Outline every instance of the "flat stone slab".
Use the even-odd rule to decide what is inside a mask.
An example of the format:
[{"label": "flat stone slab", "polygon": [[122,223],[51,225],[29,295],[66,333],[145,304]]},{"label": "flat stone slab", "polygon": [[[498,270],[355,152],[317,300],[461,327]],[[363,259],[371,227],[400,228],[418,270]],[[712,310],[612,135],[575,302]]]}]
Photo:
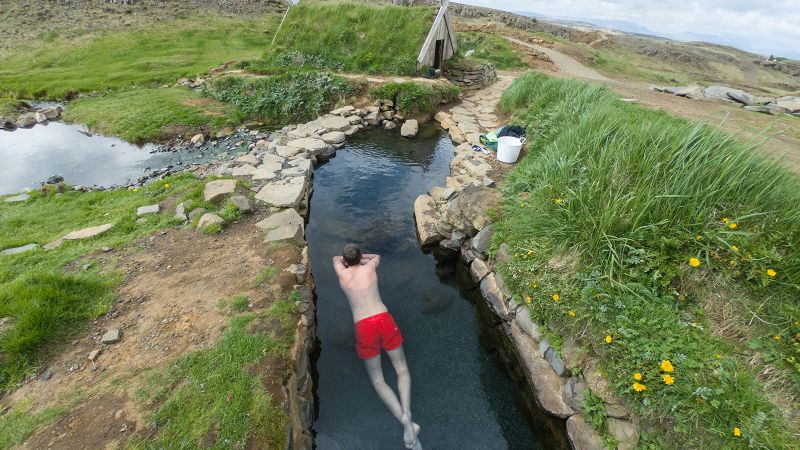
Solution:
[{"label": "flat stone slab", "polygon": [[97,360],[102,351],[101,349],[97,349],[90,352],[87,357],[88,360],[93,362]]},{"label": "flat stone slab", "polygon": [[197,226],[199,228],[204,228],[208,226],[219,224],[224,224],[224,219],[213,213],[205,213],[199,220]]},{"label": "flat stone slab", "polygon": [[300,245],[305,245],[303,225],[289,224],[269,231],[266,236],[264,242],[268,243],[287,240],[294,242]]},{"label": "flat stone slab", "polygon": [[137,217],[152,214],[157,214],[160,212],[160,208],[159,204],[152,204],[154,205],[150,205],[142,206],[137,208]]},{"label": "flat stone slab", "polygon": [[285,161],[286,163],[286,158],[280,156],[267,153],[262,155],[262,165],[267,164],[277,164],[281,166]]},{"label": "flat stone slab", "polygon": [[272,215],[255,224],[256,227],[262,230],[269,230],[281,227],[287,225],[304,225],[304,220],[296,210],[292,208],[290,208]]},{"label": "flat stone slab", "polygon": [[491,273],[484,277],[480,284],[480,291],[495,313],[502,321],[510,321],[509,311],[506,305],[504,296],[501,290],[498,286],[495,274]]},{"label": "flat stone slab", "polygon": [[489,268],[487,267],[485,262],[479,259],[475,259],[472,263],[470,267],[470,273],[472,278],[474,282],[479,283],[490,273]]},{"label": "flat stone slab", "polygon": [[[322,135],[321,138],[325,143],[332,144],[339,144],[345,142],[346,136],[344,132],[340,131],[332,131]],[[348,127],[349,130],[349,124]]]},{"label": "flat stone slab", "polygon": [[462,132],[466,134],[471,133],[480,133],[481,130],[477,123],[473,122],[459,122],[458,127]]},{"label": "flat stone slab", "polygon": [[11,255],[24,253],[38,248],[38,244],[32,243],[31,244],[27,244],[23,246],[12,248],[10,248],[0,251],[0,255]]},{"label": "flat stone slab", "polygon": [[30,198],[29,194],[25,193],[23,193],[18,195],[10,197],[5,199],[4,202],[9,203],[13,203],[26,201]]},{"label": "flat stone slab", "polygon": [[298,154],[303,152],[304,150],[301,148],[289,146],[276,146],[276,152],[278,156],[285,158],[289,158],[293,157]]},{"label": "flat stone slab", "polygon": [[276,165],[270,164],[264,164],[264,165],[257,167],[252,175],[252,180],[272,180],[277,178],[280,168],[276,169],[275,168]]},{"label": "flat stone slab", "polygon": [[234,192],[237,182],[236,180],[215,180],[206,184],[204,191],[204,200],[211,202],[216,202],[221,200]]},{"label": "flat stone slab", "polygon": [[238,167],[231,169],[231,175],[237,177],[245,177],[254,175],[257,169],[253,165],[245,164]]},{"label": "flat stone slab", "polygon": [[251,213],[253,210],[252,206],[249,200],[246,196],[242,195],[233,195],[230,200],[238,209],[242,213]]},{"label": "flat stone slab", "polygon": [[406,121],[405,121],[401,127],[401,136],[407,138],[412,138],[416,137],[419,128],[417,120],[411,119]]},{"label": "flat stone slab", "polygon": [[255,198],[260,201],[272,206],[282,208],[296,208],[303,196],[305,188],[304,184],[290,183],[292,184],[267,184],[256,194]]},{"label": "flat stone slab", "polygon": [[[309,137],[293,140],[287,143],[287,146],[306,150],[310,152],[315,156],[316,156],[322,153],[326,150],[328,145],[323,140],[315,138]],[[350,127],[349,123],[346,129]],[[282,157],[283,155],[279,153]]]},{"label": "flat stone slab", "polygon": [[97,226],[85,228],[80,230],[70,232],[61,239],[64,240],[78,240],[90,238],[94,237],[103,233],[107,231],[113,227],[113,224],[110,223]]},{"label": "flat stone slab", "polygon": [[107,332],[102,336],[101,341],[104,344],[111,344],[119,342],[121,337],[121,333],[119,329],[112,329]]},{"label": "flat stone slab", "polygon": [[420,242],[423,246],[435,243],[443,238],[439,233],[437,225],[437,217],[435,203],[432,197],[426,194],[422,194],[415,200],[414,207],[414,213]]},{"label": "flat stone slab", "polygon": [[244,155],[237,157],[234,161],[245,164],[249,164],[255,166],[257,166],[259,162],[257,157],[253,155]]},{"label": "flat stone slab", "polygon": [[606,448],[601,437],[586,421],[582,414],[575,414],[567,419],[566,424],[568,438],[574,449],[579,450],[605,450]]},{"label": "flat stone slab", "polygon": [[330,131],[345,131],[349,129],[351,124],[347,119],[341,116],[337,115],[324,118],[322,122],[322,127]]}]

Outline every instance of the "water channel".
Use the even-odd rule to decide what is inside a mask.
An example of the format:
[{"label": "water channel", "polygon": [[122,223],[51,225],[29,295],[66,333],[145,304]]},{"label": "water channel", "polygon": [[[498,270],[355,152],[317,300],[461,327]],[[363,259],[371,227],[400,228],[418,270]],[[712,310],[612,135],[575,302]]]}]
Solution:
[{"label": "water channel", "polygon": [[[316,362],[318,415],[315,428],[318,450],[403,449],[402,430],[374,392],[361,361],[355,355],[352,316],[332,268],[331,258],[348,242],[359,243],[365,251],[383,255],[378,271],[381,296],[404,334],[404,346],[412,378],[412,410],[414,421],[421,425],[420,441],[425,449],[533,449],[546,447],[525,419],[517,383],[508,376],[495,354],[482,347],[474,303],[465,298],[450,268],[441,265],[433,255],[424,253],[418,244],[413,216],[413,199],[435,186],[444,185],[453,151],[452,142],[436,127],[423,127],[415,141],[402,140],[399,135],[376,131],[353,136],[335,157],[316,170],[310,218],[306,231],[317,291],[319,354]],[[382,357],[387,384],[396,388],[394,372],[384,353]]]}]

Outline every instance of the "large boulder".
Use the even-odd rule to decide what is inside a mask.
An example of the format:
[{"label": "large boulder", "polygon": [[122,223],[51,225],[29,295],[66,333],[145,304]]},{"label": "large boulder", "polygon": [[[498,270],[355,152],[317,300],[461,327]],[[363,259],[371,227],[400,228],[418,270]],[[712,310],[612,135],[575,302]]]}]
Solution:
[{"label": "large boulder", "polygon": [[272,215],[256,223],[256,227],[262,230],[270,230],[282,227],[288,225],[297,225],[304,226],[304,220],[295,209],[290,208]]},{"label": "large boulder", "polygon": [[800,112],[800,97],[790,96],[786,96],[784,97],[778,98],[776,103],[778,107],[784,108],[790,112],[795,113]]},{"label": "large boulder", "polygon": [[[314,156],[318,156],[327,150],[328,146],[323,140],[312,137],[306,137],[304,138],[296,139],[288,142],[287,146],[306,150]],[[278,154],[285,157],[288,157],[279,152]],[[349,123],[348,128],[349,130]]]},{"label": "large boulder", "polygon": [[349,129],[351,125],[349,120],[339,115],[324,118],[322,122],[322,127],[329,131],[339,131],[343,132]]},{"label": "large boulder", "polygon": [[600,435],[589,425],[581,414],[575,414],[567,419],[566,424],[568,437],[573,449],[578,450],[607,450]]},{"label": "large boulder", "polygon": [[205,139],[202,133],[198,133],[191,138],[191,144],[195,146],[195,147],[199,147],[203,145],[205,141]]},{"label": "large boulder", "polygon": [[224,220],[219,216],[213,213],[205,213],[199,220],[197,226],[199,228],[204,228],[208,226],[220,224],[220,225],[224,223]]},{"label": "large boulder", "polygon": [[37,123],[36,117],[35,113],[30,112],[22,114],[18,117],[16,123],[15,122],[16,127],[23,128],[31,127]]},{"label": "large boulder", "polygon": [[16,124],[14,120],[10,117],[4,116],[0,116],[0,129],[12,130],[16,128]]},{"label": "large boulder", "polygon": [[256,194],[255,199],[274,207],[283,208],[297,208],[305,192],[305,183],[293,183],[281,184],[271,183],[266,185]]},{"label": "large boulder", "polygon": [[444,221],[452,225],[454,229],[458,230],[468,236],[472,236],[479,230],[485,227],[488,223],[488,210],[499,208],[501,201],[501,195],[497,190],[483,187],[473,186],[467,186],[453,201],[449,202],[446,208],[444,216]]},{"label": "large boulder", "polygon": [[236,180],[226,180],[215,180],[207,183],[204,189],[204,200],[211,202],[218,202],[234,192],[237,182]]},{"label": "large boulder", "polygon": [[[321,138],[325,143],[330,144],[340,144],[345,142],[346,136],[344,132],[338,131],[332,131],[322,135]],[[349,130],[349,124],[348,127]]]},{"label": "large boulder", "polygon": [[412,138],[416,137],[419,128],[417,120],[411,119],[404,122],[401,128],[401,136],[408,138]]},{"label": "large boulder", "polygon": [[639,431],[637,426],[633,423],[627,420],[623,420],[611,417],[608,417],[605,422],[608,433],[615,438],[618,443],[617,450],[632,450],[636,448],[639,440]]},{"label": "large boulder", "polygon": [[443,238],[438,231],[438,216],[434,200],[430,195],[422,194],[415,200],[414,207],[415,217],[420,241],[423,246],[435,243],[439,241]]},{"label": "large boulder", "polygon": [[74,231],[69,233],[62,238],[64,240],[78,240],[87,239],[99,235],[112,228],[113,224],[110,223],[97,226],[85,228],[80,230]]}]

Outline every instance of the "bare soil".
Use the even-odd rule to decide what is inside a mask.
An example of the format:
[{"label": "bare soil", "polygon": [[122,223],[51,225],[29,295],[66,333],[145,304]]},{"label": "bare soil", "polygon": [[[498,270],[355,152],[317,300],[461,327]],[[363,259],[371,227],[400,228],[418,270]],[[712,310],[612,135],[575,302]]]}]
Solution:
[{"label": "bare soil", "polygon": [[[86,258],[103,268],[123,272],[126,278],[117,288],[117,299],[108,313],[92,322],[86,332],[52,357],[44,369],[52,374],[52,379],[27,383],[2,399],[2,405],[11,405],[24,398],[35,403],[33,413],[58,404],[58,399],[78,395],[81,401],[55,422],[37,431],[21,448],[112,448],[124,443],[136,432],[146,431],[145,414],[132,399],[137,389],[144,381],[144,375],[171,362],[183,354],[213,346],[227,327],[228,318],[218,304],[221,299],[244,295],[251,298],[251,311],[265,310],[272,304],[279,290],[290,290],[295,283],[294,276],[283,270],[300,259],[300,251],[292,246],[267,249],[254,222],[259,218],[251,216],[226,227],[222,234],[212,237],[187,228],[166,230],[141,240],[124,249],[91,255]],[[259,377],[271,393],[279,394],[287,365],[283,362],[266,359],[248,370]],[[278,268],[277,284],[266,284],[254,287],[251,280],[267,264]],[[116,328],[122,330],[121,342],[102,346],[100,338],[104,332]],[[259,320],[253,324],[267,334],[281,333],[280,323]],[[104,349],[95,363],[88,361],[87,355],[95,349]]]}]

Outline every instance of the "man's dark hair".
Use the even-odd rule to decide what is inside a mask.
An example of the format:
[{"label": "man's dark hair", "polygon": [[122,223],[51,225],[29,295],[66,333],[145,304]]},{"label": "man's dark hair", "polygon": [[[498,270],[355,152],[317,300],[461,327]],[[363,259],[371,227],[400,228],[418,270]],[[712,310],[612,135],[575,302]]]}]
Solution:
[{"label": "man's dark hair", "polygon": [[354,266],[360,264],[362,253],[358,245],[354,244],[349,244],[344,247],[343,253],[343,257],[344,261],[347,266]]}]

